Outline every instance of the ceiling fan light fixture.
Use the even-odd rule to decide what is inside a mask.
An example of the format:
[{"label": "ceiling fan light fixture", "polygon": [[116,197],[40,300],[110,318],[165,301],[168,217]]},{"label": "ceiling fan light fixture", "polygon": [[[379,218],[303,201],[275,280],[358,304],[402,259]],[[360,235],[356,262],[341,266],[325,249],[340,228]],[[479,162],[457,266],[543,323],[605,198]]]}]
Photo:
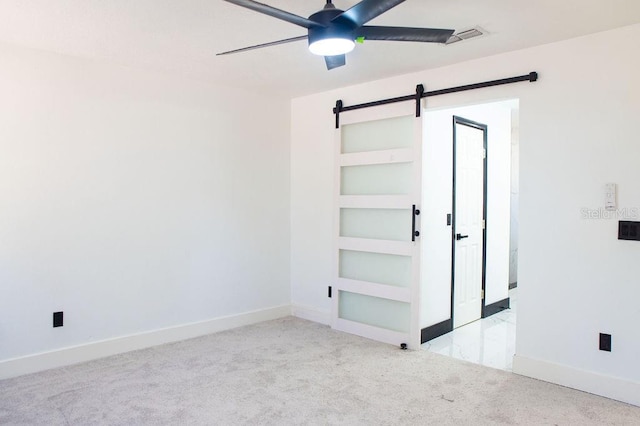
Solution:
[{"label": "ceiling fan light fixture", "polygon": [[313,41],[309,45],[309,49],[312,54],[323,56],[332,56],[341,55],[352,51],[355,47],[355,43],[352,39],[348,38],[331,37]]}]

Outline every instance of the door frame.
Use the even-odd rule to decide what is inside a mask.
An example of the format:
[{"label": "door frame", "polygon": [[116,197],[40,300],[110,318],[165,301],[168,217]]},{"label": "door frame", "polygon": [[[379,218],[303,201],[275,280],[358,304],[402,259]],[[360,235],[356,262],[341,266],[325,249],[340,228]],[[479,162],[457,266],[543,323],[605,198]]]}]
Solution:
[{"label": "door frame", "polygon": [[478,129],[483,131],[483,147],[485,155],[483,161],[483,213],[484,227],[482,237],[482,270],[481,289],[482,293],[481,302],[481,318],[485,318],[486,282],[486,263],[487,255],[486,251],[487,239],[487,229],[488,225],[487,214],[488,164],[488,130],[487,125],[453,115],[453,152],[452,207],[451,233],[452,243],[451,274],[451,296],[450,313],[451,329],[453,330],[455,306],[455,286],[456,224],[456,174],[457,170],[456,159],[456,146],[457,142],[456,133],[456,125],[459,124]]}]

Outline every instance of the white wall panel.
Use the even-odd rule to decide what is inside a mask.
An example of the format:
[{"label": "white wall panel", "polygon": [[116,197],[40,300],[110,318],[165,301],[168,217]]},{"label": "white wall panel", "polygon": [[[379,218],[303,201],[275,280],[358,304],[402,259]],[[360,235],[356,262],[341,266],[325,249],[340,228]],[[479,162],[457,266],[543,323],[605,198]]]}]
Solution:
[{"label": "white wall panel", "polygon": [[[7,46],[0,46],[0,270],[0,360],[17,357],[289,304],[289,104],[286,100],[53,54]],[[64,311],[65,327],[52,329],[53,311]]]}]

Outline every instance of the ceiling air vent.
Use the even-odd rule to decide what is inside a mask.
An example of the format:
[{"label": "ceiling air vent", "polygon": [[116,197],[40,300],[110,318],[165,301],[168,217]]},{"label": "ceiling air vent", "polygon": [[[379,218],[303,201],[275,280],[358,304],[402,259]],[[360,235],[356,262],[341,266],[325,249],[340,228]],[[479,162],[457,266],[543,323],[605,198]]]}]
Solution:
[{"label": "ceiling air vent", "polygon": [[447,45],[455,43],[473,38],[479,37],[487,34],[487,32],[479,27],[474,27],[474,28],[463,30],[452,35],[445,44]]}]

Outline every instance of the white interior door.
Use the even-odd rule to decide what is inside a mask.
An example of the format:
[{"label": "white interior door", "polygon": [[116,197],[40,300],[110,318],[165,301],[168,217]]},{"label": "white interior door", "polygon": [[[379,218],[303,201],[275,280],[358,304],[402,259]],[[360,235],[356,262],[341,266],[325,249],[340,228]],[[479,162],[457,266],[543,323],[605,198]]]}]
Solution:
[{"label": "white interior door", "polygon": [[455,177],[454,254],[454,274],[453,283],[454,299],[453,326],[456,328],[481,318],[483,293],[484,246],[485,210],[484,206],[485,188],[486,126],[455,117],[454,121]]},{"label": "white interior door", "polygon": [[419,305],[420,245],[414,231],[418,231],[419,219],[418,204],[421,197],[421,156],[422,120],[415,117],[415,104],[406,103],[349,112],[341,115],[341,128],[336,131],[336,175],[335,198],[336,213],[335,264],[335,279],[332,287],[333,307],[332,326],[336,329],[395,345],[406,343],[410,349],[420,346]]}]

